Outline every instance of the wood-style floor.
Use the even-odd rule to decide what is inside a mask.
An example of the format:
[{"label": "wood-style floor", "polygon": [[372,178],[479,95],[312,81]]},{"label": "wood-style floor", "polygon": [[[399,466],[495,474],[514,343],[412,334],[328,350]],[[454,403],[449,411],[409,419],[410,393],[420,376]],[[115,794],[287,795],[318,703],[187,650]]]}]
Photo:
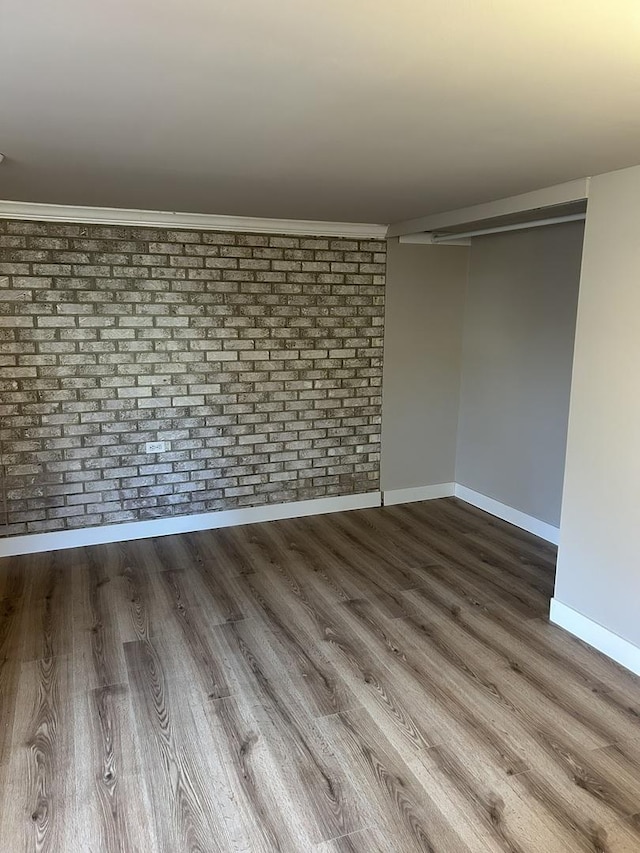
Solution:
[{"label": "wood-style floor", "polygon": [[23,557],[0,562],[0,850],[63,853],[230,851],[317,853],[460,853],[640,852],[640,681],[546,621],[554,574],[553,547],[452,499]]}]

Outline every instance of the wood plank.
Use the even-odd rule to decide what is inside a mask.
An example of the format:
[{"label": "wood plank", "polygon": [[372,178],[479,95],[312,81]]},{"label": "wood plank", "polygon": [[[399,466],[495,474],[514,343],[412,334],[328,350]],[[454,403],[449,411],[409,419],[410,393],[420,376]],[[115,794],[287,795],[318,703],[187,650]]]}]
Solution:
[{"label": "wood plank", "polygon": [[260,642],[260,633],[254,633],[252,619],[218,626],[233,654],[233,660],[238,670],[238,677],[246,680],[246,689],[257,726],[268,745],[273,767],[287,791],[289,800],[296,803],[298,818],[307,824],[309,837],[316,843],[351,833],[368,825],[363,804],[356,789],[347,779],[328,742],[323,737],[316,721],[307,713],[291,680],[283,678],[277,659]]},{"label": "wood plank", "polygon": [[465,549],[463,537],[453,537],[444,531],[438,532],[431,529],[410,514],[405,508],[389,507],[388,511],[398,526],[398,535],[402,536],[406,546],[410,542],[417,552],[422,555],[423,567],[425,571],[433,565],[437,565],[457,570],[468,580],[484,591],[485,596],[504,601],[526,618],[547,615],[549,597],[543,591],[535,589],[523,578],[505,573],[486,562],[476,558]]},{"label": "wood plank", "polygon": [[615,819],[611,808],[599,798],[591,796],[578,786],[559,785],[551,784],[547,774],[529,770],[517,781],[526,787],[531,796],[536,800],[540,811],[544,811],[563,827],[564,833],[572,839],[573,844],[578,844],[583,851],[599,850],[604,853],[635,853],[640,847],[640,833],[637,828]]},{"label": "wood plank", "polygon": [[[445,665],[437,647],[422,648],[422,643],[415,647],[396,631],[401,620],[385,621],[370,601],[351,601],[345,608],[349,611],[351,633],[360,636],[366,647],[393,676],[400,689],[403,700],[413,714],[420,708],[419,725],[424,726],[423,720],[429,720],[429,743],[420,744],[420,748],[446,743],[454,743],[464,750],[481,754],[486,765],[492,767],[497,774],[508,777],[528,769],[527,754],[519,746],[519,726],[510,727],[502,719],[509,719],[510,709],[503,709],[501,699],[490,679],[468,666],[465,661],[452,653]],[[394,737],[385,733],[403,755],[412,742],[406,737]],[[497,719],[501,720],[500,726],[494,725]]]},{"label": "wood plank", "polygon": [[273,522],[263,525],[244,525],[230,528],[226,531],[227,553],[238,555],[239,559],[239,570],[233,573],[252,574],[261,570],[263,566],[270,567],[278,564],[278,553],[274,546],[274,535],[278,530],[282,530],[282,522]]},{"label": "wood plank", "polygon": [[463,547],[476,559],[484,564],[488,563],[498,568],[506,574],[516,577],[521,577],[549,598],[553,596],[555,571],[542,561],[518,559],[509,551],[509,547],[494,541],[488,541],[486,537],[470,534],[462,537]]},{"label": "wood plank", "polygon": [[314,853],[401,853],[398,847],[390,837],[376,828],[368,828],[337,839],[314,846]]},{"label": "wood plank", "polygon": [[292,523],[284,528],[290,530],[289,551],[296,551],[312,562],[315,570],[335,592],[337,599],[358,598],[367,594],[375,597],[387,613],[392,616],[404,615],[406,604],[398,589],[378,566],[373,558],[365,559],[349,539],[340,533],[333,525],[330,529],[326,524],[309,521],[304,527],[304,532],[296,532],[296,525]]},{"label": "wood plank", "polygon": [[26,582],[32,562],[32,556],[28,556],[4,558],[0,558],[0,600],[4,600],[21,601],[24,596],[26,589]]},{"label": "wood plank", "polygon": [[404,635],[408,633],[421,639],[427,631],[429,642],[438,642],[442,654],[454,653],[493,680],[506,697],[513,697],[514,706],[523,698],[529,714],[539,707],[543,717],[554,714],[556,727],[562,725],[574,737],[581,737],[580,732],[585,731],[584,745],[595,748],[638,734],[639,717],[612,693],[594,691],[590,682],[584,683],[567,667],[559,667],[532,646],[521,643],[510,633],[502,632],[496,624],[485,617],[483,611],[450,610],[437,601],[432,590],[417,589],[406,593],[406,597],[416,605],[417,616],[398,621],[395,627]]},{"label": "wood plank", "polygon": [[252,554],[242,547],[243,538],[239,538],[236,528],[227,528],[211,531],[204,531],[191,534],[199,551],[207,556],[204,562],[209,563],[216,568],[219,573],[226,573],[235,576],[251,573],[255,570]]},{"label": "wood plank", "polygon": [[256,620],[260,621],[254,628],[265,645],[270,645],[274,654],[278,657],[287,673],[294,675],[297,687],[312,715],[319,716],[335,713],[355,707],[358,703],[356,698],[334,666],[310,639],[309,635],[298,630],[297,620],[293,620],[290,613],[283,614],[281,608],[272,606],[273,580],[262,573],[245,577],[246,591],[256,606]]},{"label": "wood plank", "polygon": [[408,763],[417,778],[444,812],[464,831],[471,827],[480,839],[475,844],[469,839],[471,849],[509,853],[537,853],[542,850],[583,851],[585,846],[564,825],[540,807],[521,783],[524,774],[515,775],[509,780],[497,775],[470,750],[448,745],[441,745],[422,752],[411,758]]},{"label": "wood plank", "polygon": [[411,687],[397,671],[397,667],[388,668],[357,633],[353,631],[337,610],[322,596],[311,582],[304,588],[288,589],[272,574],[272,584],[265,582],[262,592],[272,610],[278,613],[281,620],[295,621],[298,630],[309,645],[316,644],[329,659],[358,702],[370,709],[378,724],[393,744],[397,739],[409,741],[414,748],[420,749],[440,741],[434,721],[436,717],[430,696],[416,691],[407,696],[407,689]]},{"label": "wood plank", "polygon": [[95,849],[105,853],[144,853],[148,851],[160,853],[152,821],[150,803],[141,764],[139,747],[127,685],[111,685],[94,689],[76,697],[75,760],[77,771],[76,809],[78,817],[78,835],[79,849],[90,850]]},{"label": "wood plank", "polygon": [[342,548],[348,553],[351,563],[368,568],[370,572],[375,572],[376,581],[394,590],[411,589],[415,584],[415,576],[403,566],[396,548],[383,536],[374,536],[364,527],[358,523],[358,513],[353,517],[346,513],[333,515],[331,533],[334,538],[338,535],[342,544]]},{"label": "wood plank", "polygon": [[[461,655],[449,626],[441,632],[433,621],[428,624],[412,623],[411,619],[393,620],[392,625],[378,629],[374,613],[360,621],[368,626],[371,637],[376,633],[383,635],[387,643],[400,652],[402,664],[411,666],[430,691],[434,690],[436,677],[428,669],[435,657],[436,666],[440,656],[449,663],[448,674],[458,670],[468,683],[465,696],[474,700],[473,719],[464,753],[468,763],[477,752],[477,735],[480,730],[490,731],[489,721],[498,722],[497,730],[506,735],[505,742],[535,769],[511,776],[526,784],[526,792],[538,801],[541,810],[565,827],[569,827],[586,850],[591,837],[604,840],[614,832],[623,851],[633,844],[640,846],[640,829],[621,827],[618,820],[625,815],[614,804],[604,781],[592,769],[593,784],[588,788],[578,783],[575,767],[592,768],[589,746],[592,738],[598,739],[602,723],[596,718],[572,727],[560,724],[565,707],[558,703],[551,714],[545,709],[549,696],[518,684],[513,687],[498,677],[493,685],[488,679],[490,670],[484,669],[466,647],[466,654]],[[494,706],[490,717],[483,708],[483,694]],[[426,638],[429,650],[421,649]],[[546,780],[546,791],[541,780]]]},{"label": "wood plank", "polygon": [[209,620],[209,612],[205,607],[190,607],[177,610],[173,618],[165,622],[161,633],[154,638],[154,646],[163,659],[174,663],[174,671],[182,678],[188,680],[193,690],[210,700],[228,696],[238,692],[237,682],[228,653],[215,629],[216,625]]},{"label": "wood plank", "polygon": [[11,751],[3,775],[3,784],[0,793],[0,836],[11,850],[50,853],[75,849],[79,818],[75,809],[76,795],[73,737],[74,715],[71,660],[69,656],[53,655],[23,663],[20,673]]},{"label": "wood plank", "polygon": [[90,689],[126,683],[127,675],[118,621],[118,597],[114,596],[112,587],[117,581],[108,562],[91,561],[72,569],[73,599],[71,603],[72,617],[73,654],[76,689],[83,691]]},{"label": "wood plank", "polygon": [[[534,619],[518,623],[526,637],[531,637],[531,644],[541,644],[545,649],[545,654],[558,657],[566,662],[574,671],[583,673],[585,678],[590,678],[598,685],[598,689],[614,691],[625,696],[628,703],[640,714],[640,678],[614,661],[561,628],[551,623],[546,619]],[[492,604],[491,607],[509,627],[517,621],[509,611]]]},{"label": "wood plank", "polygon": [[188,702],[184,700],[183,684],[169,677],[152,640],[125,643],[125,650],[134,712],[143,760],[143,773],[148,785],[153,823],[156,829],[160,850],[183,851],[205,850],[224,851],[214,817],[217,811],[217,803],[211,787],[211,769],[205,759],[206,752],[199,748],[199,739]]},{"label": "wood plank", "polygon": [[72,653],[72,609],[70,605],[73,599],[72,580],[72,571],[73,563],[64,551],[51,553],[34,555],[28,575],[28,597],[23,624],[23,660],[29,661],[56,656],[66,656]]},{"label": "wood plank", "polygon": [[419,502],[412,504],[397,505],[390,508],[393,515],[399,514],[414,524],[417,516],[418,523],[426,525],[428,529],[432,529],[442,532],[446,532],[457,538],[469,533],[489,529],[496,524],[502,526],[504,523],[489,514],[470,505],[452,498],[447,499]]},{"label": "wood plank", "polygon": [[112,594],[117,603],[114,608],[118,618],[120,639],[123,643],[148,640],[162,633],[162,627],[169,618],[170,610],[162,585],[156,577],[157,569],[153,563],[140,566],[136,560],[128,560],[113,582]]},{"label": "wood plank", "polygon": [[190,569],[189,575],[197,575],[198,580],[199,606],[206,608],[208,618],[212,624],[219,624],[241,620],[247,616],[246,605],[241,583],[234,577],[219,571],[217,565],[203,564]]},{"label": "wood plank", "polygon": [[488,530],[484,529],[479,532],[463,535],[464,539],[472,542],[481,547],[491,554],[495,554],[504,566],[511,562],[515,570],[525,567],[532,569],[536,569],[553,580],[555,573],[555,567],[556,555],[547,553],[546,551],[522,542],[522,540],[507,534],[499,535],[492,529]]},{"label": "wood plank", "polygon": [[504,605],[474,595],[468,585],[461,584],[451,571],[440,567],[430,567],[428,571],[416,572],[418,582],[413,593],[406,596],[413,614],[420,613],[420,603],[423,599],[456,620],[471,620],[476,628],[484,631],[485,636],[499,643],[501,653],[509,657],[515,652],[533,662],[543,669],[553,671],[558,679],[579,683],[595,694],[610,694],[606,699],[634,721],[640,722],[638,679],[628,671],[618,667],[615,663],[548,622],[539,619],[525,620]]},{"label": "wood plank", "polygon": [[426,553],[422,544],[414,538],[404,536],[405,530],[410,530],[408,523],[403,527],[397,515],[391,516],[392,507],[382,507],[358,511],[353,522],[370,535],[377,541],[383,539],[387,545],[392,547],[402,565],[414,568],[429,565],[435,562],[432,556]]},{"label": "wood plank", "polygon": [[207,740],[214,755],[214,763],[223,771],[230,798],[230,820],[241,824],[249,837],[249,844],[245,849],[253,851],[282,851],[286,853],[311,849],[313,844],[308,823],[299,816],[295,802],[291,800],[286,783],[274,762],[272,752],[269,747],[270,727],[261,725],[260,715],[254,714],[252,702],[245,696],[239,695],[199,705],[195,713],[205,720],[209,734]]},{"label": "wood plank", "polygon": [[356,777],[385,832],[402,851],[446,851],[450,853],[469,853],[473,849],[464,842],[456,828],[449,823],[410,769],[380,732],[366,711],[357,709],[322,719],[319,723],[341,756],[343,764],[349,768],[349,773]]},{"label": "wood plank", "polygon": [[204,561],[193,537],[189,535],[169,535],[144,540],[139,543],[142,554],[138,559],[148,572],[153,571],[179,570],[189,568]]},{"label": "wood plank", "polygon": [[615,793],[612,797],[618,805],[619,814],[623,817],[629,819],[634,826],[640,827],[640,739],[622,741],[590,753],[589,759],[595,771],[582,772],[581,780],[585,787],[591,785],[596,774],[607,780],[605,784],[611,787]]},{"label": "wood plank", "polygon": [[7,573],[7,583],[3,585],[4,597],[0,598],[0,767],[8,760],[16,708],[19,675],[24,642],[22,627],[25,616],[25,603],[26,577],[24,573],[15,575]]}]

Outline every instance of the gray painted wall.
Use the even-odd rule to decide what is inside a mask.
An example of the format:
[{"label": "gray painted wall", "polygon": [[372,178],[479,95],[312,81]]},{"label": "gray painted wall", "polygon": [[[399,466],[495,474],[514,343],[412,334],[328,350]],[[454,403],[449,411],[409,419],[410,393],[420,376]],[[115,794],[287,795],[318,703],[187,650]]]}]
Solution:
[{"label": "gray painted wall", "polygon": [[464,321],[462,373],[455,481],[554,526],[559,526],[576,314],[583,235],[581,222],[473,239]]},{"label": "gray painted wall", "polygon": [[415,245],[401,244],[396,239],[389,242],[387,262],[384,359],[381,485],[384,490],[401,489],[454,481],[460,377],[463,311],[469,249],[465,247]]},{"label": "gray painted wall", "polygon": [[640,166],[591,178],[578,316],[561,533],[555,598],[640,648],[640,621],[638,607],[640,600],[640,507],[638,499],[640,464],[638,369],[640,365],[640,242],[637,235],[640,216]]}]

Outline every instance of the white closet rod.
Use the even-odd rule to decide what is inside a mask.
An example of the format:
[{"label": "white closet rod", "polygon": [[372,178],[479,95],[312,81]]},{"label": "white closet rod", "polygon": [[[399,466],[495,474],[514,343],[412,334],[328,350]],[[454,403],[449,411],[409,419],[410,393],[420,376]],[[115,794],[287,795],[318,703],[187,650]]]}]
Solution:
[{"label": "white closet rod", "polygon": [[522,230],[575,221],[583,221],[586,217],[585,213],[574,214],[554,217],[513,224],[480,229],[457,233],[448,233],[432,234],[432,243],[450,242],[454,240],[518,230]]}]

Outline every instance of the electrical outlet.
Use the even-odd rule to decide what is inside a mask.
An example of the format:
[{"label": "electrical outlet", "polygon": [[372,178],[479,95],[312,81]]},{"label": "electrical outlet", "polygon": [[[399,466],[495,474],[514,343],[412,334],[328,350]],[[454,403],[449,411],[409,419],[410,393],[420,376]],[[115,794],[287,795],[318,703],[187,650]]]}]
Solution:
[{"label": "electrical outlet", "polygon": [[164,441],[156,441],[154,442],[146,442],[145,447],[145,452],[148,454],[154,454],[166,452],[169,448],[168,447],[168,442]]}]

